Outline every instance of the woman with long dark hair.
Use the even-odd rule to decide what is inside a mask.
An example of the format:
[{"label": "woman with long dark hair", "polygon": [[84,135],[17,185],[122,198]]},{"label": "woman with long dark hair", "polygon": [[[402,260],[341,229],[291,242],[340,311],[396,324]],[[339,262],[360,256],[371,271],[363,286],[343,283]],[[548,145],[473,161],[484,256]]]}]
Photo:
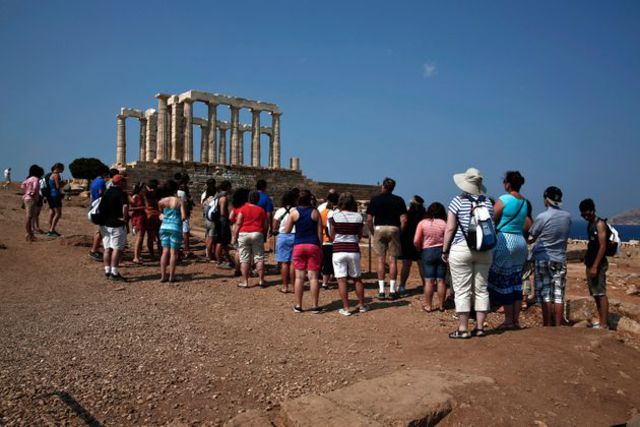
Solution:
[{"label": "woman with long dark hair", "polygon": [[419,250],[421,254],[422,269],[425,281],[423,310],[427,312],[433,311],[432,301],[434,292],[434,286],[437,282],[437,291],[439,304],[438,311],[444,311],[444,305],[446,289],[445,282],[446,266],[442,258],[442,249],[444,242],[444,238],[446,227],[447,214],[444,206],[438,202],[433,202],[426,211],[425,217],[417,226],[413,242],[415,249]]},{"label": "woman with long dark hair", "polygon": [[414,238],[418,224],[425,216],[424,199],[418,195],[414,195],[410,203],[407,213],[407,221],[406,226],[401,232],[400,238],[401,244],[401,255],[397,258],[402,261],[400,277],[400,283],[398,292],[401,297],[407,295],[406,289],[406,285],[411,269],[412,263],[417,262],[422,287],[426,286],[420,261],[421,250],[417,250],[413,243]]}]

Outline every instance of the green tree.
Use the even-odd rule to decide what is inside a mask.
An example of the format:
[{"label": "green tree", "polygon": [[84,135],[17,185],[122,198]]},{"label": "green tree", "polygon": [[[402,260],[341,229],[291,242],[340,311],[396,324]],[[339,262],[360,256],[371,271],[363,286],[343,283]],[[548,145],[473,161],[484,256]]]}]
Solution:
[{"label": "green tree", "polygon": [[69,169],[73,177],[77,179],[86,179],[90,181],[98,176],[108,172],[110,169],[97,158],[79,158],[72,161],[69,165]]}]

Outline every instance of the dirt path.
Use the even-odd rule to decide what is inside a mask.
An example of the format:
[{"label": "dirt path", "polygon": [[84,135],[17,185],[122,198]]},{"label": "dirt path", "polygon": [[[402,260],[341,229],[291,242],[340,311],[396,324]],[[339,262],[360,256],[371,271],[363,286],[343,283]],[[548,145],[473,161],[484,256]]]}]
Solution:
[{"label": "dirt path", "polygon": [[[417,295],[392,302],[372,302],[372,312],[346,318],[332,311],[318,315],[292,313],[293,295],[280,293],[275,285],[267,289],[239,289],[228,271],[216,271],[209,263],[193,262],[179,266],[179,273],[185,280],[174,287],[158,283],[158,262],[141,267],[126,261],[122,272],[130,280],[124,284],[105,281],[99,263],[88,259],[85,244],[93,229],[80,207],[65,208],[60,230],[65,239],[42,239],[32,244],[23,241],[22,214],[17,195],[1,192],[0,207],[0,261],[0,424],[12,425],[71,424],[165,424],[173,421],[194,424],[221,424],[244,410],[262,409],[275,419],[280,401],[311,393],[324,393],[367,379],[407,368],[457,371],[494,378],[496,385],[468,390],[458,398],[454,411],[442,421],[442,425],[532,425],[536,420],[551,425],[610,425],[626,421],[640,406],[640,377],[638,351],[613,332],[573,328],[545,329],[538,327],[538,313],[532,309],[524,316],[528,329],[460,342],[449,340],[446,334],[456,326],[450,312],[430,314],[420,312]],[[339,298],[335,289],[321,293],[321,302],[335,309]],[[581,269],[570,269],[572,286],[579,287]],[[374,282],[369,280],[368,298],[375,294]],[[498,315],[492,314],[491,323],[499,322]]]}]

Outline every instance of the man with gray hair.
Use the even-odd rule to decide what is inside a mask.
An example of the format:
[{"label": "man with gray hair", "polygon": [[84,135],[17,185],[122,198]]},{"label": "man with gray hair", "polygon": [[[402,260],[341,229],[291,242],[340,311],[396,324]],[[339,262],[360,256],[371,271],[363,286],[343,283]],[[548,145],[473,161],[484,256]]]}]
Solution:
[{"label": "man with gray hair", "polygon": [[535,263],[535,285],[537,301],[542,305],[543,326],[561,326],[562,322],[566,281],[566,250],[571,224],[571,215],[560,208],[562,200],[562,192],[558,187],[550,186],[544,192],[543,197],[546,210],[537,216],[530,229],[530,242],[535,242],[532,252],[532,257]]}]

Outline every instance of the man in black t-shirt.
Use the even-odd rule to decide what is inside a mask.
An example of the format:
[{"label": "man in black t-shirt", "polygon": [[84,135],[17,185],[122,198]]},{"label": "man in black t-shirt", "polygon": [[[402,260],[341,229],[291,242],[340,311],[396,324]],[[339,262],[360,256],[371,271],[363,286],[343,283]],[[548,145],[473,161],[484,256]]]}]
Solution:
[{"label": "man in black t-shirt", "polygon": [[111,181],[111,185],[106,191],[102,197],[99,209],[104,222],[101,228],[101,233],[103,237],[104,256],[103,256],[105,276],[107,279],[119,281],[125,279],[119,274],[118,267],[122,252],[125,247],[127,235],[128,207],[128,198],[126,193],[122,188],[126,181],[122,175],[115,175]]},{"label": "man in black t-shirt", "polygon": [[608,268],[608,262],[606,257],[607,233],[607,226],[604,220],[597,216],[596,211],[595,204],[592,199],[586,199],[581,201],[579,205],[580,215],[587,221],[588,239],[587,250],[584,261],[586,268],[586,275],[589,292],[594,298],[598,311],[599,317],[599,321],[592,324],[594,328],[599,328],[608,329],[608,313],[609,309],[608,298],[606,294],[606,272]]},{"label": "man in black t-shirt", "polygon": [[396,299],[397,259],[401,254],[400,231],[405,228],[407,222],[406,207],[404,200],[400,197],[392,194],[396,184],[395,180],[387,177],[383,182],[380,194],[371,198],[367,211],[367,224],[373,239],[373,248],[377,258],[377,270],[379,290],[378,298],[385,299],[385,265],[388,255],[389,259],[390,299]]}]

